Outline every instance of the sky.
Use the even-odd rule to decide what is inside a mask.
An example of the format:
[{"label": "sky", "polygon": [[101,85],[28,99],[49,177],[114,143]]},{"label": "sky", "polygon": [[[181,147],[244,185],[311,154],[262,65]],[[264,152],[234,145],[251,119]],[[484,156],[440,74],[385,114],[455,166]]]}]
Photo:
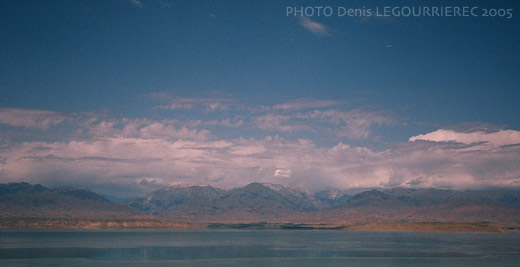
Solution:
[{"label": "sky", "polygon": [[[175,185],[208,185],[231,188],[254,182],[276,183],[301,188],[312,192],[333,188],[345,190],[394,187],[467,189],[504,187],[517,189],[520,185],[520,5],[515,1],[193,1],[151,0],[74,1],[1,1],[0,22],[0,183],[25,181],[53,187],[71,185],[118,197],[142,195],[161,187]],[[475,16],[397,16],[409,7],[422,8],[468,7]],[[363,9],[365,15],[352,16],[340,15],[340,10]],[[332,15],[318,14],[318,7],[330,7]],[[299,9],[308,12],[302,15],[290,11]],[[397,13],[383,13],[386,7]]]}]

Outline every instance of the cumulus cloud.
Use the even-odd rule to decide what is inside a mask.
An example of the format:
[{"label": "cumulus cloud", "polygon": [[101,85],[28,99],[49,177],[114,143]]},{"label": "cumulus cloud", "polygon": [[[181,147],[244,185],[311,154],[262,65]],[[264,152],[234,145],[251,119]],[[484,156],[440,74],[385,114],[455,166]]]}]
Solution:
[{"label": "cumulus cloud", "polygon": [[300,17],[299,19],[299,23],[302,27],[311,32],[317,35],[324,36],[328,36],[330,35],[330,31],[327,26],[321,23],[314,21],[307,17]]},{"label": "cumulus cloud", "polygon": [[458,132],[451,130],[439,129],[439,130],[429,133],[423,135],[419,135],[411,137],[408,141],[417,141],[419,140],[435,142],[456,142],[464,144],[486,143],[495,146],[500,146],[509,145],[520,144],[520,131],[510,130],[501,130],[494,132],[477,131],[471,132]]},{"label": "cumulus cloud", "polygon": [[290,178],[292,175],[292,171],[290,170],[277,169],[274,174],[275,177],[277,177]]},{"label": "cumulus cloud", "polygon": [[32,128],[36,128],[44,130],[52,126],[55,126],[63,122],[67,119],[67,115],[57,112],[42,110],[33,110],[13,108],[0,108],[0,123],[10,125],[8,126],[23,127]]},{"label": "cumulus cloud", "polygon": [[210,131],[203,129],[199,130],[188,127],[176,120],[163,120],[157,121],[145,119],[132,119],[124,118],[120,120],[113,119],[111,120],[91,121],[82,125],[82,128],[78,129],[78,134],[82,134],[91,138],[98,138],[115,137],[117,136],[129,138],[140,138],[147,139],[160,138],[168,140],[173,139],[198,140],[205,140],[211,137]]},{"label": "cumulus cloud", "polygon": [[288,132],[292,133],[302,131],[317,131],[321,130],[326,131],[332,130],[338,137],[346,137],[352,139],[367,139],[371,137],[372,132],[371,128],[375,125],[387,125],[395,123],[395,119],[388,115],[379,112],[356,109],[347,111],[332,109],[326,110],[316,110],[308,112],[287,114],[269,113],[255,117],[253,120],[254,125],[266,131],[275,131]]}]

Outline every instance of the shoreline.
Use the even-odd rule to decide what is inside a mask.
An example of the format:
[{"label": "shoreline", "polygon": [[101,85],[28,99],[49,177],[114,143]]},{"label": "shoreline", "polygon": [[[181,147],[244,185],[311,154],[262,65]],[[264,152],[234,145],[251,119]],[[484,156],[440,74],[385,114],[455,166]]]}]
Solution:
[{"label": "shoreline", "polygon": [[144,219],[140,218],[118,219],[91,219],[69,218],[0,218],[0,230],[112,230],[184,230],[326,230],[349,231],[377,231],[424,232],[447,232],[516,233],[520,232],[520,227],[507,227],[485,222],[475,222],[471,223],[461,222],[370,222],[350,224],[346,223],[307,223],[273,222],[213,223],[207,223],[187,222],[158,219]]}]

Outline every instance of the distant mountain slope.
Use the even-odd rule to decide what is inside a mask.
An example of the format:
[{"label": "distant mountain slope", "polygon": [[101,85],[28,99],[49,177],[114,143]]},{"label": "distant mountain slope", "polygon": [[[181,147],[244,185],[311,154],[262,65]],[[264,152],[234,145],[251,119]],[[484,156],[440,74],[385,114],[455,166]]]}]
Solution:
[{"label": "distant mountain slope", "polygon": [[285,186],[263,183],[252,183],[243,187],[230,190],[225,190],[208,186],[168,187],[152,192],[145,197],[128,200],[126,205],[112,202],[94,192],[68,187],[50,189],[40,185],[32,185],[25,183],[0,184],[0,218],[12,218],[113,219],[144,218],[162,221],[166,216],[170,220],[203,223],[278,222],[345,225],[371,223],[434,222],[450,222],[465,223],[486,222],[509,227],[520,227],[520,190],[474,190],[460,191],[433,189],[408,189],[398,188],[386,190],[372,190],[363,192],[351,197],[337,190],[328,190],[311,195],[305,191]]},{"label": "distant mountain slope", "polygon": [[520,226],[520,192],[513,190],[495,190],[459,191],[432,189],[407,189],[397,188],[383,191],[373,190],[363,192],[354,196],[342,205],[325,210],[308,213],[303,213],[287,218],[289,220],[310,222],[314,221],[325,222],[359,223],[372,222],[410,221],[417,222],[490,222],[502,225]]},{"label": "distant mountain slope", "polygon": [[73,188],[74,187],[62,187],[54,189],[50,189],[40,185],[31,185],[27,183],[11,183],[7,184],[0,184],[0,217],[28,217],[51,218],[94,218],[98,219],[111,218],[125,218],[146,214],[142,211],[125,205],[113,203],[102,196],[91,191]]},{"label": "distant mountain slope", "polygon": [[134,198],[125,202],[129,205],[145,211],[151,214],[158,215],[162,214],[169,208],[183,204],[198,207],[205,205],[225,195],[228,191],[221,189],[208,186],[190,186],[188,187],[167,187],[159,189],[142,198]]},{"label": "distant mountain slope", "polygon": [[127,202],[131,206],[145,210],[152,214],[173,218],[209,222],[236,221],[272,221],[299,212],[317,210],[311,197],[305,192],[279,185],[257,183],[253,183],[244,187],[227,191],[211,187],[200,187],[196,186],[180,188],[175,186],[158,190],[141,199],[134,199]]},{"label": "distant mountain slope", "polygon": [[340,205],[344,203],[349,200],[351,196],[346,194],[339,190],[335,189],[329,189],[331,190],[326,190],[318,192],[314,194],[315,204],[318,207],[323,208],[327,208]]},{"label": "distant mountain slope", "polygon": [[460,191],[433,189],[408,189],[398,188],[380,191],[376,190],[366,191],[351,197],[337,190],[324,191],[311,195],[304,191],[280,185],[252,183],[244,187],[227,191],[208,186],[172,187],[161,189],[151,193],[144,198],[138,198],[128,202],[131,206],[139,208],[151,214],[172,218],[200,222],[252,222],[256,221],[279,222],[313,222],[350,223],[406,221],[471,222],[492,222],[507,225],[520,225],[520,192],[513,190],[496,190]]}]

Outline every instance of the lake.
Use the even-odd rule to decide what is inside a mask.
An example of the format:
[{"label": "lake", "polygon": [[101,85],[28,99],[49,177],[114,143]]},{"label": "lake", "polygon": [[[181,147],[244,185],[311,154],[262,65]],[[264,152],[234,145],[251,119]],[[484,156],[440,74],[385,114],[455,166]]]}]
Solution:
[{"label": "lake", "polygon": [[520,233],[432,233],[402,232],[375,232],[320,230],[117,230],[76,230],[72,231],[28,230],[1,230],[0,235],[0,266],[22,266],[26,265],[79,266],[138,266],[142,265],[167,266],[228,266],[232,265],[251,266],[374,266],[452,266],[456,265],[477,266],[499,265],[504,266],[520,266]]}]

